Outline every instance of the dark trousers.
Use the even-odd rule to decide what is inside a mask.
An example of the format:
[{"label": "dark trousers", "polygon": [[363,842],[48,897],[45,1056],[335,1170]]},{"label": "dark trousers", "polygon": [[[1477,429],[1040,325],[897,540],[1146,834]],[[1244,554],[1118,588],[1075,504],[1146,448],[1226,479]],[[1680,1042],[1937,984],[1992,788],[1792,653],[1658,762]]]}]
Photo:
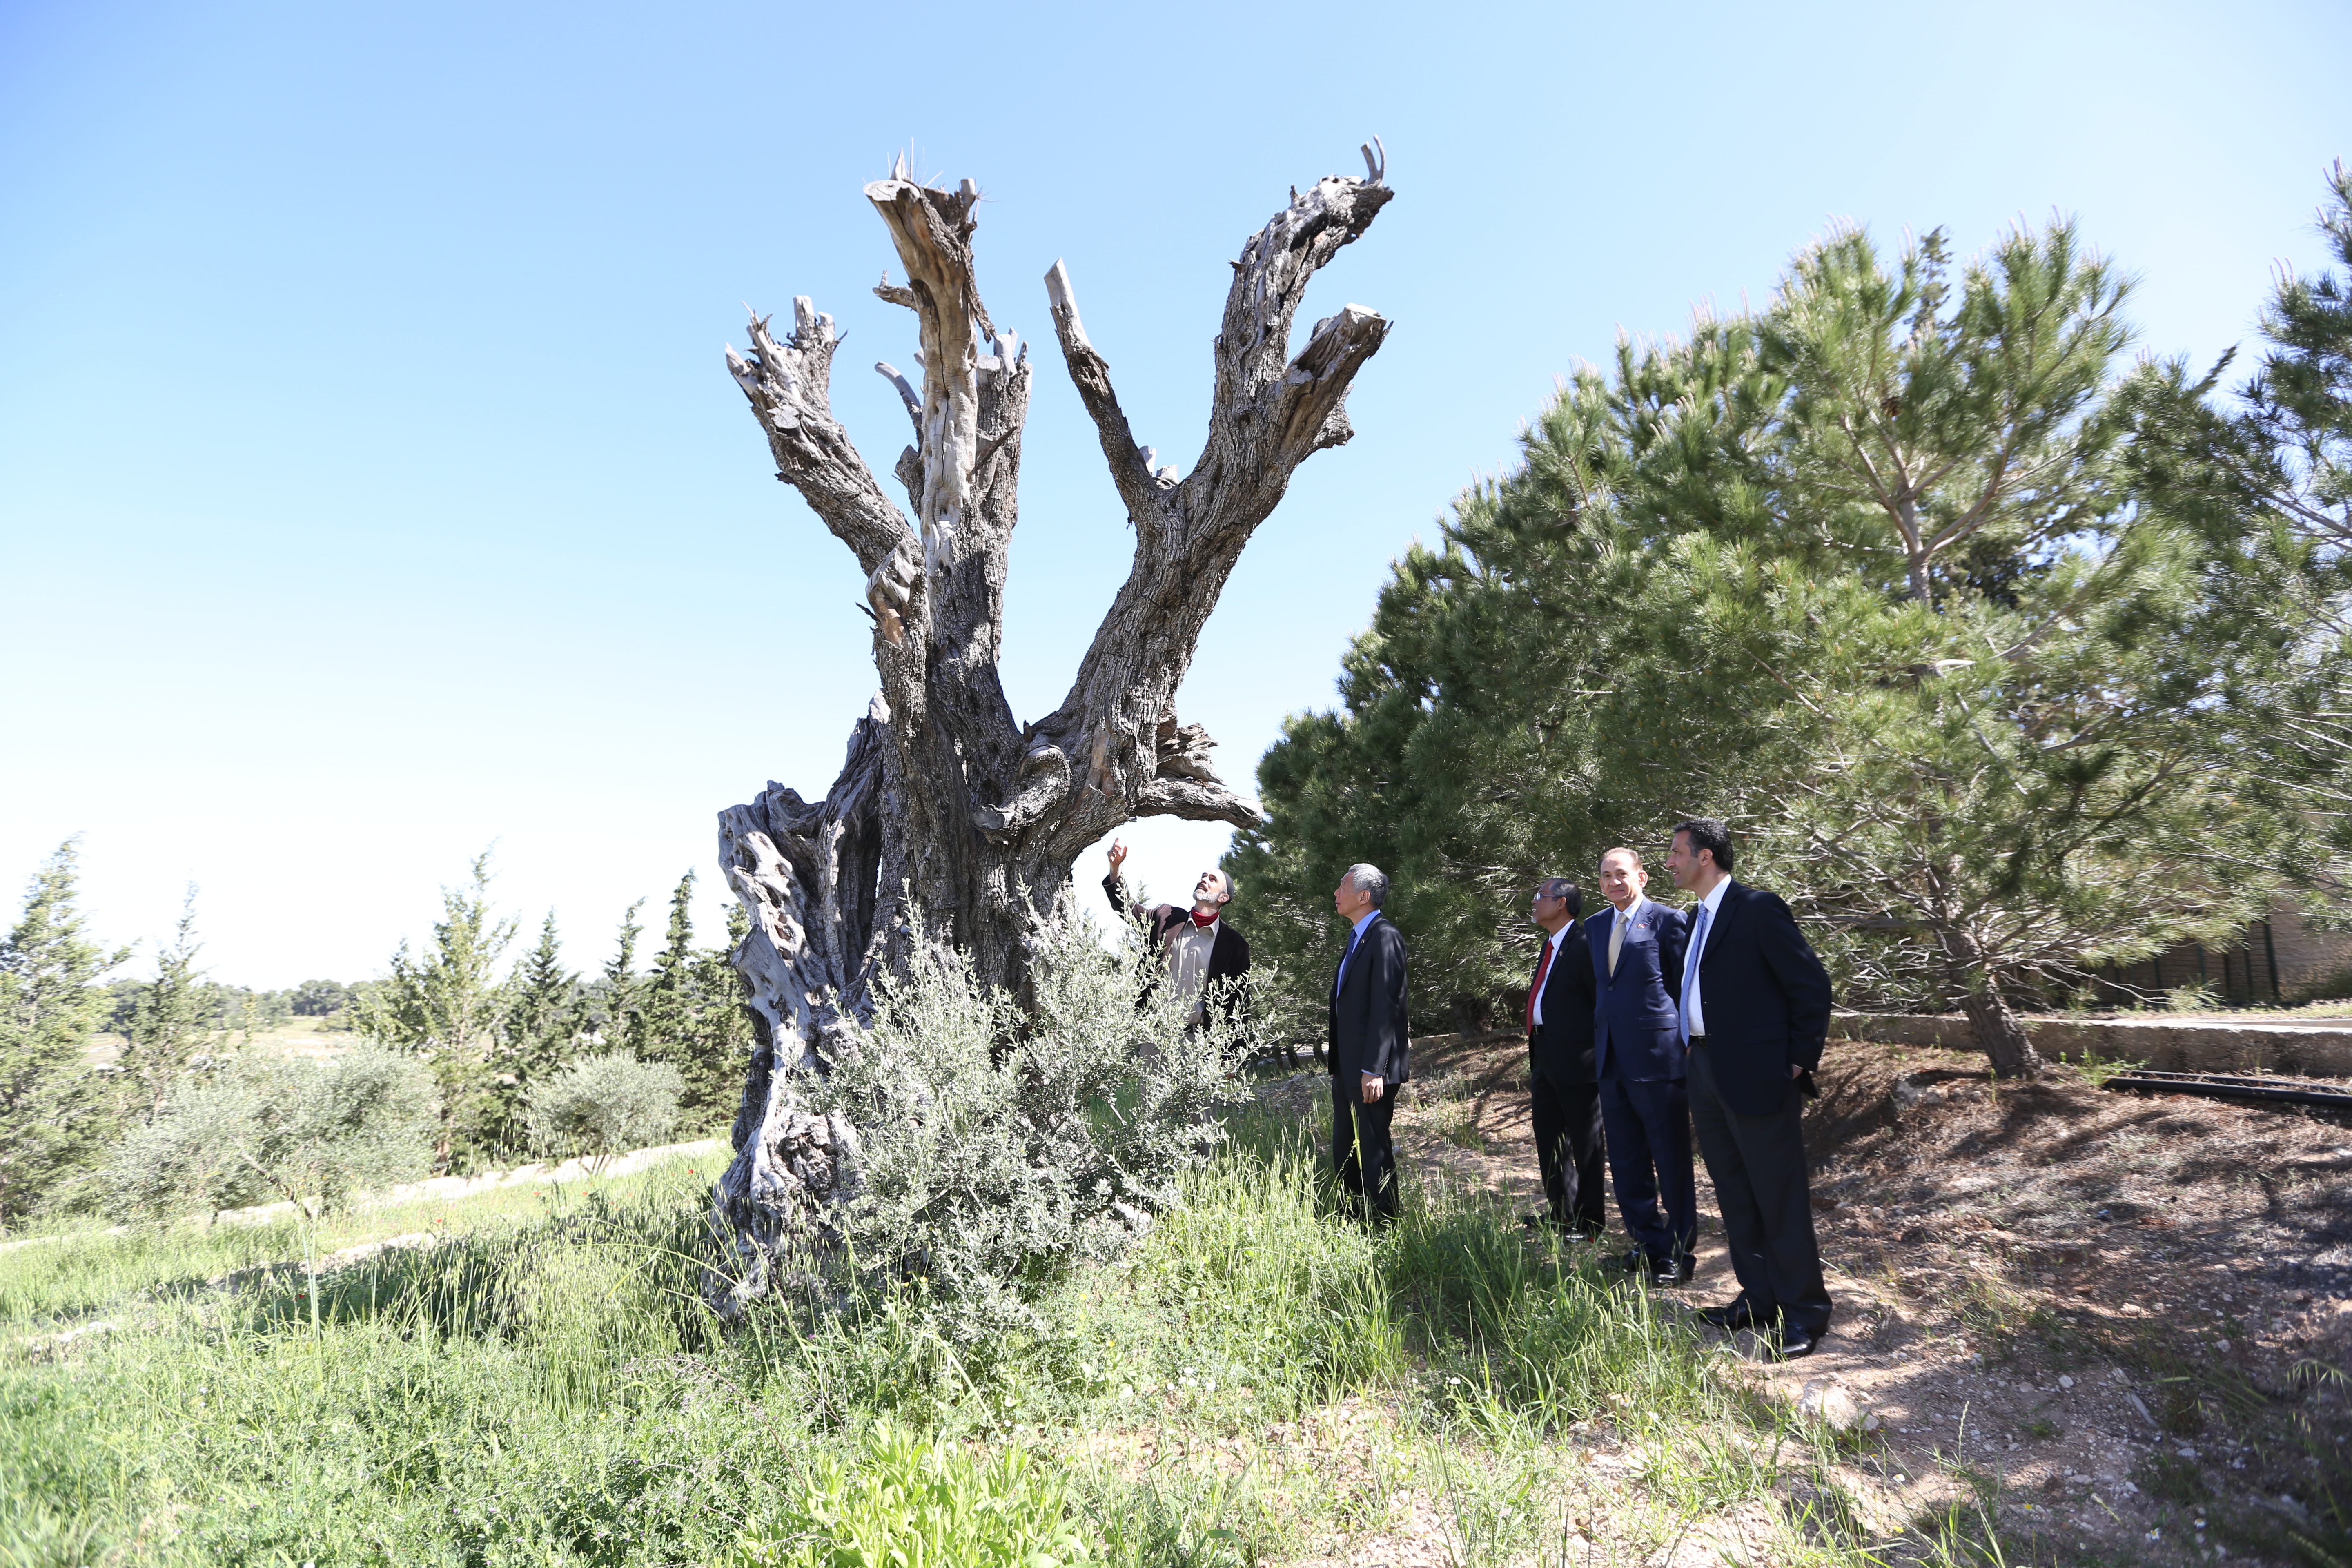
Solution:
[{"label": "dark trousers", "polygon": [[1546,1204],[1553,1224],[1589,1235],[1600,1235],[1606,1227],[1602,1179],[1603,1130],[1598,1084],[1556,1081],[1539,1069],[1531,1069],[1532,1121]]},{"label": "dark trousers", "polygon": [[1764,1115],[1745,1115],[1727,1107],[1718,1096],[1707,1047],[1694,1044],[1687,1069],[1691,1121],[1721,1209],[1730,1260],[1746,1301],[1759,1322],[1783,1321],[1814,1337],[1827,1331],[1832,1310],[1818,1254],[1801,1133],[1801,1099],[1793,1080],[1780,1109]]},{"label": "dark trousers", "polygon": [[1635,1081],[1610,1073],[1600,1084],[1600,1110],[1604,1128],[1612,1181],[1627,1232],[1649,1257],[1662,1263],[1690,1257],[1697,1224],[1691,1136],[1690,1101],[1685,1080]]},{"label": "dark trousers", "polygon": [[1367,1105],[1335,1076],[1333,1083],[1332,1163],[1335,1175],[1349,1197],[1349,1211],[1361,1214],[1367,1205],[1381,1221],[1393,1220],[1399,1210],[1391,1125],[1400,1085],[1391,1083],[1379,1100]]}]

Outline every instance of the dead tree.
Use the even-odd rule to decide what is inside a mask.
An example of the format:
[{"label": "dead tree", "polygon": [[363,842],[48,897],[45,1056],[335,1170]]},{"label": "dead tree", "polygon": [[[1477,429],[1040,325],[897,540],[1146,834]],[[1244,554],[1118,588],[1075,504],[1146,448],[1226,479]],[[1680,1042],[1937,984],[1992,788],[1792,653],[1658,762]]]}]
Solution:
[{"label": "dead tree", "polygon": [[1187,475],[1137,444],[1058,261],[1044,279],[1055,333],[1135,536],[1132,565],[1057,709],[1025,724],[1012,714],[998,675],[1005,580],[1032,371],[1027,345],[992,321],[977,290],[971,242],[979,192],[914,184],[904,163],[864,190],[888,229],[907,280],[875,291],[917,315],[920,389],[886,362],[874,368],[898,386],[915,432],[892,470],[909,505],[896,506],[830,412],[829,376],[840,333],[803,296],[782,342],[755,316],[748,356],[727,352],[776,466],[865,571],[880,689],[851,732],[845,766],[824,798],[812,803],[779,783],[719,816],[719,860],[751,923],[733,959],[748,987],[756,1042],[716,1210],[738,1239],[752,1291],[781,1248],[823,1235],[827,1206],[855,1183],[856,1129],[809,1114],[798,1085],[853,1046],[878,971],[904,966],[913,940],[953,942],[988,982],[1022,991],[1029,939],[1053,914],[1081,850],[1126,821],[1151,815],[1255,825],[1259,808],[1216,776],[1203,729],[1181,722],[1172,704],[1201,632],[1239,554],[1308,455],[1350,439],[1345,394],[1389,330],[1381,316],[1351,303],[1318,321],[1296,357],[1287,346],[1309,279],[1366,228],[1391,196],[1377,141],[1363,149],[1368,177],[1331,176],[1299,193],[1242,247],[1213,350],[1213,389],[1204,449]]}]

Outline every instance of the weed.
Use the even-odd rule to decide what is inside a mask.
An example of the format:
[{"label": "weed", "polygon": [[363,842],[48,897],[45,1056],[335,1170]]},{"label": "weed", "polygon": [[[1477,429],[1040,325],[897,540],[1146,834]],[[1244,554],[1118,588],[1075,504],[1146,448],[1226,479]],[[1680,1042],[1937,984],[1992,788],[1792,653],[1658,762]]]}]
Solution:
[{"label": "weed", "polygon": [[2060,1056],[2061,1062],[2077,1072],[2094,1088],[2103,1088],[2109,1079],[2122,1073],[2138,1070],[2147,1066],[2147,1060],[2102,1059],[2086,1052],[2075,1057]]}]

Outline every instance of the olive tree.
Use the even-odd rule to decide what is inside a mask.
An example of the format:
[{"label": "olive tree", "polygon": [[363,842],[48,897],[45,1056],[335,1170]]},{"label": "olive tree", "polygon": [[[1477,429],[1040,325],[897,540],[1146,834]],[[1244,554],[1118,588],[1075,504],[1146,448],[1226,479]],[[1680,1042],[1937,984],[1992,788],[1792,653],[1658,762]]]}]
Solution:
[{"label": "olive tree", "polygon": [[999,676],[1003,597],[1033,369],[1028,346],[982,303],[974,254],[979,190],[921,185],[900,165],[864,191],[887,231],[905,277],[875,291],[915,316],[917,380],[877,363],[901,394],[913,434],[889,470],[907,503],[897,503],[832,413],[829,384],[841,331],[803,296],[783,336],[755,316],[748,353],[727,354],[780,479],[794,488],[864,573],[879,689],[852,729],[841,773],[816,801],[778,783],[719,816],[719,861],[751,924],[734,958],[747,984],[756,1041],[717,1209],[752,1264],[820,1224],[855,1156],[855,1133],[810,1110],[804,1088],[856,1046],[882,973],[906,973],[917,942],[953,946],[981,984],[1024,997],[1033,942],[1051,922],[1078,852],[1127,820],[1157,815],[1252,826],[1258,805],[1218,778],[1205,731],[1181,721],[1173,704],[1200,633],[1242,551],[1309,455],[1351,438],[1345,395],[1389,329],[1379,314],[1350,303],[1316,321],[1293,353],[1292,329],[1310,279],[1391,199],[1377,142],[1365,147],[1366,177],[1329,175],[1293,197],[1241,247],[1214,343],[1206,444],[1188,473],[1139,445],[1080,311],[1069,270],[1057,261],[1044,279],[1052,327],[1134,537],[1132,563],[1057,708],[1024,722],[1013,712]]}]

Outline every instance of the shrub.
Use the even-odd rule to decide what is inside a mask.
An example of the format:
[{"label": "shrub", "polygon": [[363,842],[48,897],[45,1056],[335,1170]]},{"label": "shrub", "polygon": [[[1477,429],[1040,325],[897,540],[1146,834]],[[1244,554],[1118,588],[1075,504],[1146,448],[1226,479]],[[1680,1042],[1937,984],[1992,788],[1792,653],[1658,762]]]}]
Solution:
[{"label": "shrub", "polygon": [[627,1053],[613,1053],[579,1061],[530,1087],[527,1096],[527,1112],[535,1142],[549,1153],[585,1155],[599,1169],[620,1152],[660,1142],[675,1127],[686,1082],[678,1069],[669,1064],[639,1062]]},{"label": "shrub", "polygon": [[1017,1448],[1002,1448],[983,1459],[885,1423],[866,1433],[852,1465],[828,1454],[813,1463],[803,1488],[770,1517],[749,1522],[742,1548],[750,1563],[781,1568],[852,1568],[882,1563],[954,1563],[965,1568],[1053,1568],[1093,1560],[1072,1520],[1066,1486]]},{"label": "shrub", "polygon": [[104,1172],[105,1208],[117,1218],[162,1219],[194,1210],[212,1211],[283,1198],[313,1203],[320,1209],[338,1207],[355,1192],[421,1176],[430,1168],[438,1107],[426,1069],[411,1058],[364,1047],[320,1061],[236,1062],[174,1084],[157,1120],[134,1131],[118,1145]]},{"label": "shrub", "polygon": [[977,979],[961,955],[943,949],[919,952],[909,980],[880,984],[872,1029],[809,1093],[817,1114],[838,1114],[857,1129],[860,1143],[853,1194],[836,1220],[850,1267],[869,1280],[916,1279],[959,1340],[1030,1321],[1030,1301],[1075,1260],[1115,1258],[1178,1196],[1181,1181],[1213,1152],[1222,1135],[1213,1113],[1237,1096],[1234,1065],[1259,1044],[1256,1025],[1213,1005],[1209,1028],[1187,1029],[1183,1005],[1150,980],[1159,954],[1108,952],[1074,919],[1038,938],[1028,1007]]}]

